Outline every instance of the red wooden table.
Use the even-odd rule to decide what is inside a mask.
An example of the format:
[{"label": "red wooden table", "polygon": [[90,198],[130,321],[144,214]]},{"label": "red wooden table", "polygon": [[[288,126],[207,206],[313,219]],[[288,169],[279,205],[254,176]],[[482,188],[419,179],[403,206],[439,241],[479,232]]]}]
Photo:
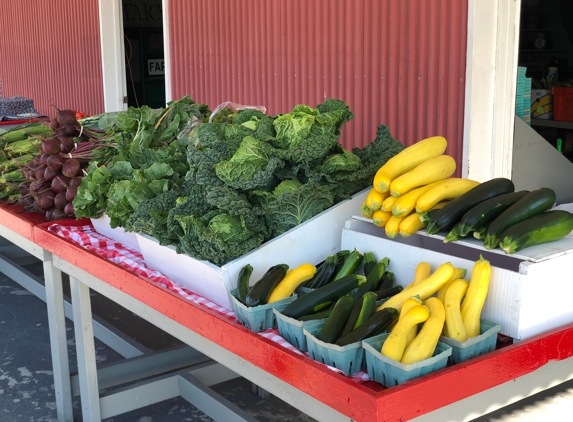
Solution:
[{"label": "red wooden table", "polygon": [[[518,343],[509,345],[484,356],[453,366],[392,388],[387,389],[375,382],[359,384],[342,375],[333,372],[310,359],[292,352],[248,330],[237,323],[226,320],[215,313],[114,264],[48,231],[46,223],[34,227],[34,237],[37,244],[54,254],[54,266],[71,275],[89,297],[89,287],[95,290],[161,328],[205,354],[229,367],[302,411],[319,420],[390,421],[410,420],[428,414],[428,420],[446,420],[445,412],[457,411],[456,420],[474,418],[573,377],[572,363],[573,349],[573,325],[568,325]],[[96,376],[96,391],[82,392],[82,405],[86,415],[100,414],[92,406],[99,406]],[[88,377],[95,367],[95,362],[85,362],[83,369]]]}]

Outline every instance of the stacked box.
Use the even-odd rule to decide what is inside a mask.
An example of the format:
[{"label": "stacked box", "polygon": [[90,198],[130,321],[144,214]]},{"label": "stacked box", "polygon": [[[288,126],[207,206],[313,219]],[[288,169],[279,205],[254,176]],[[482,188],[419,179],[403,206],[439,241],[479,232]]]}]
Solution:
[{"label": "stacked box", "polygon": [[525,78],[527,67],[518,67],[516,95],[516,115],[530,125],[530,121],[531,115],[530,111],[531,87],[531,78]]}]

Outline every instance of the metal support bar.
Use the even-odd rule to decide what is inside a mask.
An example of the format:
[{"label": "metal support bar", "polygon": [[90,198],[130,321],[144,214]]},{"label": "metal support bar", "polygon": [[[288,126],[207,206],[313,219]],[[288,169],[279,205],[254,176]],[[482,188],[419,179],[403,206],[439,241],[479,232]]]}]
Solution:
[{"label": "metal support bar", "polygon": [[212,361],[199,363],[189,368],[146,380],[105,393],[100,396],[101,418],[108,418],[179,396],[216,421],[233,422],[257,422],[254,418],[198,380],[194,375],[202,373],[205,369],[211,371],[213,367],[220,366]]},{"label": "metal support bar", "polygon": [[216,421],[233,422],[256,422],[257,420],[246,412],[208,387],[198,381],[192,376],[188,374],[181,374],[179,378],[179,392],[180,396],[192,404],[208,416]]},{"label": "metal support bar", "polygon": [[70,284],[73,304],[74,326],[81,394],[81,404],[83,420],[95,422],[101,420],[99,401],[99,394],[95,353],[95,348],[92,325],[90,296],[89,295],[89,287],[70,276]]},{"label": "metal support bar", "polygon": [[46,303],[46,296],[45,287],[41,284],[40,279],[4,255],[0,254],[0,271],[8,277]]},{"label": "metal support bar", "polygon": [[[195,364],[214,361],[186,345],[181,345],[155,352],[121,361],[100,366],[97,371],[98,383],[100,389],[106,389],[121,385],[130,382],[185,368]],[[72,386],[72,393],[75,397],[80,394],[78,375],[73,374],[71,378]]]}]

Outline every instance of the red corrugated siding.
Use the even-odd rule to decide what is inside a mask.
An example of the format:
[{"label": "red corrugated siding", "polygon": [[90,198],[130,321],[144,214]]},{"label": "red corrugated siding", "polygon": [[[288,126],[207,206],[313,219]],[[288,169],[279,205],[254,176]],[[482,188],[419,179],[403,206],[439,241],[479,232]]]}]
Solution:
[{"label": "red corrugated siding", "polygon": [[438,134],[446,136],[449,141],[448,152],[461,163],[466,57],[467,0],[353,0],[269,0],[265,1],[233,0],[171,0],[169,4],[171,55],[172,97],[178,98],[185,94],[212,107],[227,100],[248,104],[265,105],[270,113],[288,112],[297,102],[315,105],[330,96],[346,100],[357,117],[344,127],[342,143],[347,147],[364,145],[374,139],[377,124],[388,124],[394,137],[409,145],[423,138]]},{"label": "red corrugated siding", "polygon": [[104,112],[99,27],[98,0],[71,0],[22,2],[21,0],[1,0],[0,5],[0,79],[3,83],[3,96],[8,97],[16,95],[32,98],[38,111],[51,116],[55,114],[50,102],[61,108],[72,108],[92,114]]}]

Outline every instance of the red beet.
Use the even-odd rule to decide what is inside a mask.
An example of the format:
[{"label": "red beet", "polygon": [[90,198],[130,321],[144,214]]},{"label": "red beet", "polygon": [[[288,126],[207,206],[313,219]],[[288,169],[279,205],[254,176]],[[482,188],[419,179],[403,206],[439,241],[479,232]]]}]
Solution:
[{"label": "red beet", "polygon": [[53,138],[43,141],[42,145],[42,149],[44,153],[50,155],[57,154],[60,150],[60,142],[56,139],[51,139]]},{"label": "red beet", "polygon": [[45,164],[47,163],[47,159],[49,156],[50,155],[44,153],[40,155],[40,164]]},{"label": "red beet", "polygon": [[62,174],[69,178],[75,177],[80,169],[80,163],[77,159],[71,158],[65,161],[62,166]]},{"label": "red beet", "polygon": [[44,172],[44,179],[50,181],[56,177],[57,173],[53,171],[50,167],[46,167],[45,171]]},{"label": "red beet", "polygon": [[81,176],[78,176],[71,178],[68,184],[69,187],[76,187],[76,188],[80,186],[82,179],[82,177]]},{"label": "red beet", "polygon": [[65,212],[66,216],[73,217],[75,216],[75,211],[72,203],[70,202],[65,206],[64,210],[64,214]]},{"label": "red beet", "polygon": [[68,187],[65,194],[65,197],[67,201],[72,202],[75,197],[77,194],[77,187]]},{"label": "red beet", "polygon": [[64,158],[57,154],[55,154],[49,156],[47,161],[46,164],[51,170],[57,173],[61,172],[63,161],[64,163]]},{"label": "red beet", "polygon": [[55,196],[54,192],[50,190],[45,190],[37,195],[36,198],[36,203],[40,209],[44,210],[48,210],[54,206],[54,202]]},{"label": "red beet", "polygon": [[77,122],[75,112],[72,110],[63,110],[55,109],[57,110],[57,114],[56,118],[58,123],[62,126],[70,124],[73,125]]},{"label": "red beet", "polygon": [[55,193],[59,193],[64,191],[68,188],[67,187],[69,180],[70,179],[62,175],[58,175],[53,179],[51,184],[51,188]]},{"label": "red beet", "polygon": [[54,132],[58,129],[59,125],[57,119],[55,117],[50,121],[49,125],[50,129]]},{"label": "red beet", "polygon": [[45,169],[47,168],[47,165],[44,164],[37,167],[35,171],[35,178],[39,180],[44,178]]},{"label": "red beet", "polygon": [[61,191],[55,195],[54,202],[55,208],[63,210],[66,205],[67,205],[68,201],[66,198],[66,194],[65,191]]}]

